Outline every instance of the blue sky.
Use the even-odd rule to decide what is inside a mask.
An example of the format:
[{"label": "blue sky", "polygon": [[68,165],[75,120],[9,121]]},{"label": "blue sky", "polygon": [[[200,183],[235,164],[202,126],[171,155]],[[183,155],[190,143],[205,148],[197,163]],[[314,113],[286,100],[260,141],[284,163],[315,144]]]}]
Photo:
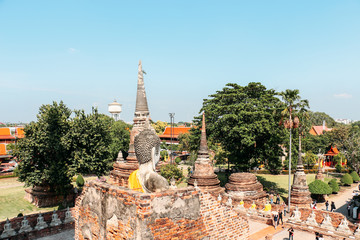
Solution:
[{"label": "blue sky", "polygon": [[360,95],[360,1],[330,1],[167,1],[85,1],[79,0],[67,1],[40,1],[0,0],[0,122],[27,122],[35,120],[40,105],[62,100],[72,109],[84,109],[88,112],[96,105],[102,113],[107,113],[107,105],[115,99],[123,105],[122,119],[131,123],[134,114],[137,76],[137,64],[141,58],[145,72],[145,86],[152,120],[169,121],[168,112],[175,112],[175,121],[191,121],[201,107],[203,99],[221,89],[230,81],[244,86],[251,82],[260,82],[267,87],[280,91],[287,89],[299,89],[302,98],[309,100],[312,111],[325,112],[334,118],[347,118],[360,121]]}]

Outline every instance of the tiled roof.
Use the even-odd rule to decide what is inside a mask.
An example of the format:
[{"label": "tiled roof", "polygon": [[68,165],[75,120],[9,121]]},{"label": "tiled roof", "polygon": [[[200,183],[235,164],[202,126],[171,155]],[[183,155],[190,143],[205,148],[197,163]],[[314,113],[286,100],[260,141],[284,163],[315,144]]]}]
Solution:
[{"label": "tiled roof", "polygon": [[331,146],[330,150],[324,155],[329,156],[334,156],[338,154],[339,154],[339,149],[338,151],[337,147],[333,147]]},{"label": "tiled roof", "polygon": [[[313,129],[310,130],[310,134],[311,133],[314,135],[322,135],[323,133],[323,127],[322,125],[320,126],[312,126],[312,128]],[[331,128],[327,128],[326,125],[324,130],[326,131],[330,131],[333,129]],[[314,131],[311,131],[311,130],[313,130]]]},{"label": "tiled roof", "polygon": [[[191,128],[192,127],[173,127],[172,129],[173,131],[173,135],[172,133],[173,138],[177,138],[180,134],[187,133],[188,133]],[[159,135],[160,138],[170,138],[171,136],[171,127],[166,127],[162,135]]]}]

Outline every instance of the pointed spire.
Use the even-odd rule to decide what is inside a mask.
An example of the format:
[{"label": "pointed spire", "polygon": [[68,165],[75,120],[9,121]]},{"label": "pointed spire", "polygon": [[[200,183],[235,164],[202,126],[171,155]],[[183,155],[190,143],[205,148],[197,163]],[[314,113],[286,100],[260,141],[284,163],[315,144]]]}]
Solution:
[{"label": "pointed spire", "polygon": [[208,149],[206,135],[206,131],[205,116],[205,112],[203,112],[202,123],[201,137],[200,144],[200,148],[198,152],[198,154],[199,156],[208,157]]},{"label": "pointed spire", "polygon": [[147,101],[144,84],[143,75],[142,64],[140,59],[138,69],[138,74],[137,93],[136,101],[135,116],[136,114],[137,113],[142,113],[146,115],[149,113]]}]

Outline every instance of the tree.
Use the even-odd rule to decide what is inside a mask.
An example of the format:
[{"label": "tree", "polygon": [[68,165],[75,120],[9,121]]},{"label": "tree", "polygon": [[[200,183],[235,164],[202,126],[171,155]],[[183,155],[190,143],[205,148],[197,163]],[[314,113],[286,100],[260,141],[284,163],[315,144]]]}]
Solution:
[{"label": "tree", "polygon": [[71,169],[73,171],[72,175],[79,173],[87,174],[92,173],[100,176],[106,173],[110,168],[114,159],[111,155],[109,146],[111,145],[112,141],[110,133],[110,123],[103,118],[98,112],[96,108],[91,114],[85,114],[84,110],[79,111],[75,110],[75,117],[72,119],[70,131],[63,137],[67,147],[70,152],[70,156],[72,160]]},{"label": "tree", "polygon": [[328,184],[331,188],[332,189],[332,193],[339,193],[337,192],[341,189],[340,188],[336,180],[337,179],[331,179],[328,183]]},{"label": "tree", "polygon": [[127,152],[129,148],[130,138],[130,133],[132,126],[128,124],[123,121],[115,121],[111,118],[110,117],[111,120],[110,125],[111,123],[110,130],[111,142],[110,146],[109,146],[112,159],[115,160],[119,152],[122,151],[124,159],[127,157]]},{"label": "tree", "polygon": [[309,112],[311,124],[313,126],[322,126],[324,120],[326,123],[327,127],[331,128],[337,125],[337,124],[334,119],[327,114],[323,112],[311,112],[311,111]]},{"label": "tree", "polygon": [[267,159],[274,159],[282,154],[280,147],[284,134],[284,130],[279,127],[280,115],[278,114],[281,104],[276,92],[272,89],[268,90],[264,86],[259,83],[250,83],[245,87],[233,83],[229,83],[226,87],[212,95],[210,95],[210,99],[205,99],[201,111],[205,111],[207,130],[209,138],[215,143],[220,143],[224,150],[228,152],[228,160],[239,168],[246,171],[261,164]]},{"label": "tree", "polygon": [[160,135],[158,134],[163,134],[163,133],[165,129],[168,125],[167,122],[165,122],[158,120],[156,123],[152,122],[151,124],[154,129],[155,129],[156,133],[156,134]]},{"label": "tree", "polygon": [[171,178],[174,178],[177,183],[179,183],[183,180],[184,176],[182,170],[179,168],[178,168],[176,164],[166,164],[161,167],[160,172],[161,176],[163,176],[170,184]]},{"label": "tree", "polygon": [[345,173],[341,179],[341,182],[345,185],[351,185],[353,183],[353,179],[349,173],[346,173],[346,175]]},{"label": "tree", "polygon": [[309,184],[309,190],[311,193],[313,198],[314,198],[320,201],[324,201],[324,195],[326,195],[331,194],[333,190],[332,189],[329,185],[324,182],[320,180],[315,180]]},{"label": "tree", "polygon": [[356,171],[352,171],[350,174],[353,180],[353,182],[357,182],[360,181],[360,179],[358,173]]},{"label": "tree", "polygon": [[310,165],[314,165],[317,161],[318,157],[313,153],[311,151],[307,151],[305,154],[304,159],[304,163],[307,164],[309,170],[310,166]]},{"label": "tree", "polygon": [[17,170],[20,182],[25,182],[25,186],[41,186],[48,187],[52,190],[62,193],[66,192],[71,182],[71,174],[69,166],[72,165],[71,153],[64,142],[64,138],[71,128],[70,116],[72,112],[62,101],[59,104],[55,102],[51,105],[42,105],[37,116],[37,122],[32,122],[24,128],[25,138],[19,140],[16,151],[14,155],[20,160]]}]

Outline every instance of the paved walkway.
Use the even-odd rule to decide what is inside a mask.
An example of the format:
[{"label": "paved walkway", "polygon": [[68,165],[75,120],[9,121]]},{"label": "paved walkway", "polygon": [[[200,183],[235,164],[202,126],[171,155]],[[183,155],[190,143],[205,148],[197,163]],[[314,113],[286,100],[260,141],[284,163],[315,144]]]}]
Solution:
[{"label": "paved walkway", "polygon": [[63,231],[57,234],[45,237],[39,238],[36,240],[74,240],[74,237],[75,231],[76,230],[73,229],[69,230]]}]

